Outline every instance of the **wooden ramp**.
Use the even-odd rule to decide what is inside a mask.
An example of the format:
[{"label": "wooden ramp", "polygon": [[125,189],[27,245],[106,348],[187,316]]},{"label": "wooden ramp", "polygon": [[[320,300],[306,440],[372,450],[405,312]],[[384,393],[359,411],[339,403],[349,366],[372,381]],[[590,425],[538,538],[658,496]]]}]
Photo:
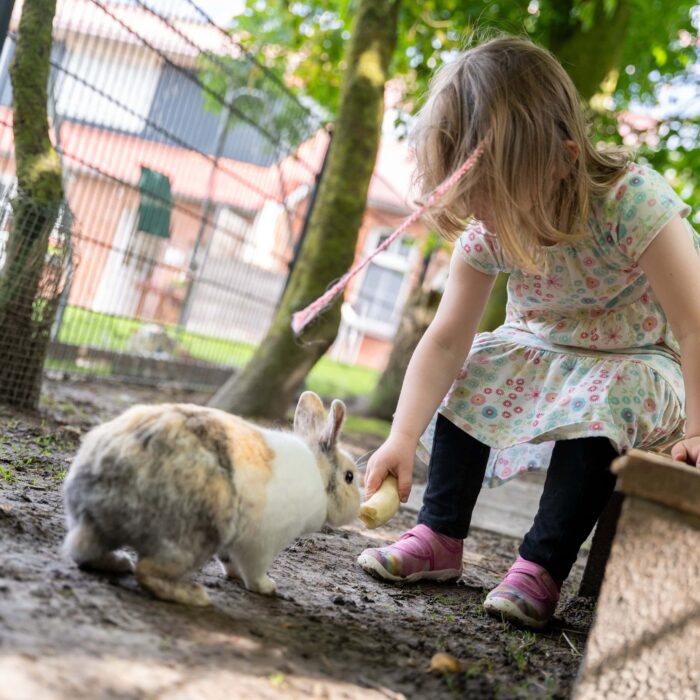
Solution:
[{"label": "wooden ramp", "polygon": [[572,700],[658,700],[695,700],[700,697],[700,471],[657,455],[633,450],[613,464],[620,477],[619,487],[625,497],[602,587],[595,619]]}]

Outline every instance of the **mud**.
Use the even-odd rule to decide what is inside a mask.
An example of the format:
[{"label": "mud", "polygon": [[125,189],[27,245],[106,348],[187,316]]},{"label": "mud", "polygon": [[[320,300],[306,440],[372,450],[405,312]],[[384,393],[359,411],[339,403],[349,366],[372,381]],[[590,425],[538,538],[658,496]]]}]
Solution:
[{"label": "mud", "polygon": [[[215,603],[211,609],[193,609],[154,600],[137,587],[132,576],[110,577],[80,571],[59,553],[64,530],[60,487],[81,435],[94,424],[139,401],[201,401],[205,398],[178,390],[47,381],[40,415],[22,415],[0,408],[0,698],[46,700],[57,698],[161,699],[278,698],[568,698],[592,618],[592,602],[572,597],[583,567],[580,562],[566,586],[557,617],[546,631],[534,634],[485,616],[480,607],[485,595],[512,562],[518,542],[510,538],[474,529],[466,544],[464,577],[456,584],[393,586],[372,579],[356,567],[355,558],[364,547],[387,543],[414,523],[415,514],[401,512],[387,527],[370,532],[360,526],[326,530],[297,541],[279,556],[271,570],[281,595],[272,599],[247,592],[236,582],[227,580],[214,562],[197,575]],[[441,650],[461,659],[463,672],[447,674],[427,672],[432,655]],[[351,445],[358,456],[375,445],[355,437]]]}]

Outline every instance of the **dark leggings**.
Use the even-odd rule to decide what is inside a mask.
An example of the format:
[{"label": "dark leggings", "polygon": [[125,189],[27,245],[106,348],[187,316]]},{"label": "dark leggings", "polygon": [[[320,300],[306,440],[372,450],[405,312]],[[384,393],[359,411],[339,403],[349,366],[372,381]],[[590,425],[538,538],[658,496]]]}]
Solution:
[{"label": "dark leggings", "polygon": [[[521,556],[544,567],[554,579],[560,581],[566,579],[576,559],[579,549],[592,530],[614,489],[616,478],[608,467],[617,454],[607,438],[591,437],[556,442],[533,526],[525,536],[519,550]],[[424,498],[418,521],[443,535],[465,539],[486,470],[490,449],[439,414],[437,421]]]}]

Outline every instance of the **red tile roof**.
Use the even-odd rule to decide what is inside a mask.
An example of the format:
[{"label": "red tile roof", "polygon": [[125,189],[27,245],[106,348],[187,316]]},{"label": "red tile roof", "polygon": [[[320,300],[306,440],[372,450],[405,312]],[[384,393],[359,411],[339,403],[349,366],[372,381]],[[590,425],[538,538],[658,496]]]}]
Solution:
[{"label": "red tile roof", "polygon": [[[281,201],[303,183],[312,185],[323,159],[328,140],[326,132],[321,130],[298,148],[296,157],[289,156],[270,168],[225,158],[219,159],[219,168],[212,178],[212,159],[193,151],[103,129],[65,121],[61,128],[61,147],[66,163],[71,169],[113,177],[134,185],[138,182],[142,165],[166,174],[170,178],[174,195],[199,201],[210,196],[216,201],[244,210],[259,210],[266,199]],[[384,138],[381,144],[376,167],[369,189],[369,201],[372,206],[402,211],[411,209],[409,190],[412,165],[405,143]],[[10,154],[13,149],[11,125],[12,113],[8,107],[0,107],[0,152]]]}]

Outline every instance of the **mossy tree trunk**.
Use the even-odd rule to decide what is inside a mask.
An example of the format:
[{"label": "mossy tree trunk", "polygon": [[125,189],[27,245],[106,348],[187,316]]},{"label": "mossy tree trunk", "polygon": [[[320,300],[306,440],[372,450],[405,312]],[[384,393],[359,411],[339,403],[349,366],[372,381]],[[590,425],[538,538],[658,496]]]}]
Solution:
[{"label": "mossy tree trunk", "polygon": [[0,401],[25,408],[33,408],[38,401],[43,366],[58,295],[42,293],[58,286],[55,269],[46,266],[49,239],[62,204],[63,194],[60,161],[50,142],[47,109],[47,96],[52,40],[52,25],[57,0],[24,0],[15,54],[10,71],[14,100],[13,121],[17,183],[17,195],[12,203],[13,214],[4,267],[0,273],[0,327],[2,331],[0,342]]},{"label": "mossy tree trunk", "polygon": [[589,100],[599,89],[601,84],[612,71],[619,68],[627,30],[630,20],[633,0],[617,0],[613,4],[608,0],[595,0],[590,26],[584,26],[581,22],[571,19],[576,0],[554,0],[552,9],[554,19],[550,27],[548,48],[556,55],[571,77],[578,91],[584,100]]},{"label": "mossy tree trunk", "polygon": [[359,0],[355,12],[355,21],[346,59],[347,65],[339,111],[327,164],[301,253],[269,332],[252,359],[240,374],[232,376],[210,401],[210,405],[241,415],[282,418],[310,370],[335,339],[340,321],[340,309],[337,302],[305,331],[301,341],[294,337],[290,327],[292,313],[304,307],[323,293],[330,282],[342,275],[353,261],[358,233],[366,206],[368,188],[378,149],[384,108],[383,100],[389,65],[396,42],[399,0]]},{"label": "mossy tree trunk", "polygon": [[395,411],[398,395],[408,364],[418,342],[434,318],[441,296],[440,291],[425,289],[419,286],[408,299],[386,368],[371,397],[367,411],[368,415],[387,420],[391,420]]},{"label": "mossy tree trunk", "polygon": [[[569,73],[583,99],[590,100],[612,69],[618,68],[622,52],[624,33],[630,18],[630,0],[618,0],[612,12],[608,14],[604,7],[604,0],[596,0],[592,26],[586,30],[582,25],[571,20],[573,0],[558,0],[554,4],[555,17],[550,33],[550,48],[559,58]],[[369,402],[368,414],[380,418],[391,419],[397,404],[406,368],[411,356],[437,309],[436,298],[418,290],[408,300],[388,363]],[[501,274],[497,279],[480,324],[480,331],[491,331],[504,321],[507,296],[507,275]],[[420,324],[415,319],[423,319]]]}]

